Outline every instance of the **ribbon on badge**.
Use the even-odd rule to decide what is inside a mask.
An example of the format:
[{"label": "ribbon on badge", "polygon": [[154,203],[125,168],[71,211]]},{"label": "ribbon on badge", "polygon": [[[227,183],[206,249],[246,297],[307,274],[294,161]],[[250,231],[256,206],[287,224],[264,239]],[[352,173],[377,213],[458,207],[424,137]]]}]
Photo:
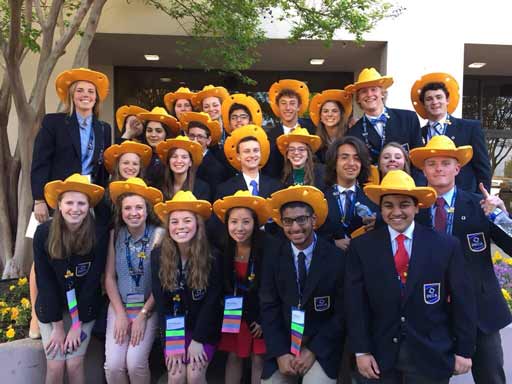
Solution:
[{"label": "ribbon on badge", "polygon": [[231,296],[226,296],[225,298],[224,313],[222,325],[222,333],[239,333],[242,315],[243,297]]},{"label": "ribbon on badge", "polygon": [[178,316],[176,317],[167,317],[166,320],[165,343],[165,356],[183,354],[185,354],[185,320],[184,316]]},{"label": "ribbon on badge", "polygon": [[142,294],[128,294],[127,297],[127,303],[125,303],[125,308],[127,316],[130,321],[134,321],[144,306],[144,295]]},{"label": "ribbon on badge", "polygon": [[79,316],[76,297],[76,293],[74,288],[72,289],[67,291],[66,293],[69,312],[72,322],[72,328],[74,329],[78,328],[80,324],[79,321]]},{"label": "ribbon on badge", "polygon": [[291,348],[290,350],[293,355],[297,356],[300,354],[301,346],[304,330],[305,312],[295,307],[292,307],[291,324]]}]

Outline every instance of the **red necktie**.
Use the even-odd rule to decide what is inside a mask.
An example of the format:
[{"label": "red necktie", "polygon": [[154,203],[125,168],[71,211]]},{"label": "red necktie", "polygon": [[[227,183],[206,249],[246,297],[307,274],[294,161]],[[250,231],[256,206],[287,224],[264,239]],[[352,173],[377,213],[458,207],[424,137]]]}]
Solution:
[{"label": "red necktie", "polygon": [[402,283],[404,284],[406,283],[408,267],[409,263],[409,256],[405,247],[404,242],[405,238],[406,238],[403,234],[399,234],[396,238],[397,244],[397,248],[396,252],[394,256],[396,270],[399,276]]},{"label": "red necktie", "polygon": [[447,213],[444,207],[445,203],[445,201],[443,197],[438,197],[436,200],[436,209],[434,219],[435,227],[436,231],[444,233],[446,232]]}]

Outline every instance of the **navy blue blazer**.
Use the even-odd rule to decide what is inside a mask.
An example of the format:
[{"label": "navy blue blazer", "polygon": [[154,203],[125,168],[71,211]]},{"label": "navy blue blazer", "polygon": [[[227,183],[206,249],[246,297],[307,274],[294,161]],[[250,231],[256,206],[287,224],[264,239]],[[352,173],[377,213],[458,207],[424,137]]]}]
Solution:
[{"label": "navy blue blazer", "polygon": [[[80,135],[78,122],[75,112],[70,116],[64,113],[53,113],[44,116],[41,127],[37,135],[34,143],[31,173],[31,183],[33,200],[44,200],[44,187],[47,182],[55,180],[63,180],[74,173],[82,173]],[[93,117],[93,126],[95,142],[93,161],[92,181],[97,184],[106,187],[109,175],[103,165],[103,153],[111,144],[111,129],[110,125]]]},{"label": "navy blue blazer", "polygon": [[216,158],[214,154],[211,150],[208,150],[202,161],[200,165],[197,169],[196,176],[207,183],[210,189],[210,193],[212,197],[216,195],[216,190],[217,186],[223,182],[228,179],[229,173],[226,169]]},{"label": "navy blue blazer", "polygon": [[[248,190],[247,185],[242,174],[239,173],[218,186],[217,191],[216,199],[219,199],[225,196],[233,195],[236,191],[241,190]],[[264,175],[260,173],[259,178],[259,196],[266,198],[270,197],[271,194],[283,188],[282,183],[278,180]]]},{"label": "navy blue blazer", "polygon": [[[389,114],[389,118],[386,124],[385,129],[386,136],[384,145],[390,142],[397,142],[404,146],[409,151],[410,149],[423,146],[420,125],[418,118],[415,112],[406,110],[387,108]],[[368,137],[368,145],[373,165],[378,163],[378,155],[381,150],[381,138],[364,114],[348,131],[345,135],[357,137],[366,144],[363,133],[363,118],[366,122]],[[370,149],[373,149],[377,152],[375,153]]]},{"label": "navy blue blazer", "polygon": [[411,358],[415,367],[424,375],[436,379],[447,379],[452,375],[454,367],[454,354],[470,358],[475,350],[476,330],[475,299],[459,241],[451,236],[437,233],[433,230],[416,223],[413,235],[412,253],[404,295],[396,271],[388,227],[384,226],[353,240],[350,245],[347,266],[345,297],[349,346],[351,353],[371,353],[375,358],[382,374],[391,371],[397,362],[400,343],[405,336],[411,348]]},{"label": "navy blue blazer", "polygon": [[[357,215],[355,210],[349,222],[349,226],[345,228],[341,223],[342,216],[338,204],[338,191],[336,186],[325,187],[323,192],[328,204],[328,215],[326,221],[319,229],[319,235],[330,241],[345,238],[346,236],[350,237],[350,233],[357,229],[363,225],[362,218]],[[358,202],[366,206],[374,213],[376,213],[379,224],[381,224],[380,213],[379,207],[370,200],[368,198],[360,187],[356,185],[356,193],[354,202]]]},{"label": "navy blue blazer", "polygon": [[[278,150],[276,143],[277,138],[284,133],[282,122],[278,122],[267,134],[270,145],[270,156],[267,164],[263,167],[262,172],[267,175],[275,178],[279,178],[281,177],[284,161],[282,154]],[[298,123],[300,127],[307,129],[310,134],[315,134],[316,129],[311,120],[304,118],[299,118]]]},{"label": "navy blue blazer", "polygon": [[[450,123],[447,127],[445,135],[449,137],[454,142],[457,147],[470,144],[473,148],[473,158],[466,166],[462,167],[460,173],[456,177],[456,185],[465,191],[480,193],[478,185],[481,181],[489,192],[490,190],[492,176],[488,151],[484,133],[480,121],[476,120],[461,119],[450,116]],[[428,124],[422,128],[422,135],[426,144],[427,140]]]},{"label": "navy blue blazer", "polygon": [[[302,299],[302,308],[305,312],[305,323],[303,344],[315,354],[318,362],[329,377],[335,379],[341,359],[344,342],[344,294],[345,256],[340,249],[318,237],[313,254]],[[293,254],[289,240],[284,240],[277,246],[269,250],[264,259],[260,292],[260,304],[263,332],[267,351],[262,375],[262,379],[268,379],[278,368],[276,358],[290,352],[291,342],[291,310],[298,305],[299,297]]]},{"label": "navy blue blazer", "polygon": [[[455,214],[452,234],[460,240],[473,282],[473,287],[477,300],[477,326],[485,334],[496,332],[512,322],[512,316],[504,299],[492,264],[491,245],[491,239],[508,254],[512,257],[512,239],[504,232],[487,218],[480,206],[481,195],[476,194],[457,189],[457,194],[455,202]],[[429,217],[432,226],[432,217],[430,209],[425,209],[420,211],[421,217]]]}]

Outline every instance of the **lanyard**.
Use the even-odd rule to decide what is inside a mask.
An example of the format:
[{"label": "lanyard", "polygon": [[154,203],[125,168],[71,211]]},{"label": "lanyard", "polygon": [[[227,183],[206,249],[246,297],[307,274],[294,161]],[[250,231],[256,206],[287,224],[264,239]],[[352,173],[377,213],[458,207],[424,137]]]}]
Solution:
[{"label": "lanyard", "polygon": [[[373,147],[369,142],[368,137],[367,121],[367,117],[363,115],[362,119],[363,133],[362,133],[365,144],[373,156],[378,156],[384,145],[386,138],[386,124],[383,124],[381,140],[379,149],[378,150],[374,148]],[[388,115],[387,108],[384,108],[384,109],[383,113],[387,115]]]},{"label": "lanyard", "polygon": [[233,269],[234,293],[234,296],[237,296],[237,293],[238,289],[243,290],[241,291],[247,292],[253,286],[255,277],[255,264],[253,259],[251,255],[249,258],[248,265],[249,274],[250,275],[246,276],[247,284],[243,283],[241,283],[237,277],[236,271],[234,267]]},{"label": "lanyard", "polygon": [[[297,258],[297,267],[295,267],[297,290],[298,288],[299,299],[297,307],[299,309],[301,309],[302,299],[302,292],[299,278],[298,263],[298,256]],[[317,239],[316,233],[314,233],[314,239],[313,244],[312,251],[313,253],[316,247]],[[292,248],[292,253],[295,261],[295,255]],[[307,264],[306,260],[305,259],[306,269],[308,272]],[[301,252],[302,252],[306,253],[302,249]],[[295,262],[294,261],[294,266],[295,266]]]},{"label": "lanyard", "polygon": [[143,237],[141,241],[142,245],[141,249],[137,255],[139,261],[137,270],[134,269],[131,259],[131,255],[128,236],[128,230],[125,237],[125,247],[126,253],[125,251],[126,256],[127,264],[130,276],[135,283],[137,288],[139,285],[141,276],[143,276],[144,272],[144,260],[146,256],[146,249],[149,242],[148,234],[149,230],[148,231],[148,226],[146,226]]},{"label": "lanyard", "polygon": [[[453,228],[455,209],[455,201],[457,193],[457,187],[454,187],[454,191],[452,197],[451,202],[447,211],[448,214],[447,217],[446,233],[450,235],[452,234]],[[432,217],[432,223],[433,221],[433,207],[431,211]],[[435,208],[438,209],[440,208]]]},{"label": "lanyard", "polygon": [[[348,212],[344,212],[343,204],[342,203],[341,198],[341,194],[338,189],[336,184],[333,187],[334,190],[333,194],[336,198],[341,217],[341,224],[346,228],[348,227],[350,223],[346,221],[348,220],[348,219],[353,217],[355,207],[354,203],[355,197],[355,192],[353,192],[351,197],[350,200],[350,211]],[[345,193],[345,199],[349,198],[348,197]]]},{"label": "lanyard", "polygon": [[172,292],[172,296],[173,306],[172,304],[173,312],[173,316],[177,316],[180,311],[182,312],[182,306],[181,304],[183,300],[183,295],[185,288],[187,276],[187,265],[183,266],[180,258],[178,268],[178,275],[177,288]]}]

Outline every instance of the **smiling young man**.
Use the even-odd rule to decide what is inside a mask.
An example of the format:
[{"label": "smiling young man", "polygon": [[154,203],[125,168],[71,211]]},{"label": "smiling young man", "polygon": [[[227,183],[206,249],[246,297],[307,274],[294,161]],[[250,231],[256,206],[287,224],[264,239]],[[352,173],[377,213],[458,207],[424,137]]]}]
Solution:
[{"label": "smiling young man", "polygon": [[420,126],[417,115],[412,111],[389,108],[385,106],[385,101],[387,90],[393,83],[393,78],[389,76],[383,76],[374,68],[364,68],[358,76],[358,81],[344,88],[345,90],[354,94],[356,103],[360,106],[364,114],[346,134],[358,138],[364,142],[370,153],[372,164],[377,164],[379,155],[385,144],[392,142],[399,142],[406,151],[423,145],[421,137]]},{"label": "smiling young man", "polygon": [[279,178],[283,167],[284,161],[281,153],[277,150],[276,143],[277,138],[283,134],[287,134],[299,126],[307,129],[310,134],[315,134],[315,128],[310,119],[300,118],[307,110],[309,105],[309,90],[306,84],[301,81],[290,79],[284,79],[273,83],[268,93],[269,97],[269,101],[272,111],[279,121],[269,132],[268,136],[271,147],[271,154],[268,163],[262,171],[272,177]]},{"label": "smiling young man", "polygon": [[343,295],[345,260],[341,251],[315,234],[314,228],[322,224],[327,214],[327,203],[321,191],[311,186],[292,186],[286,189],[273,193],[269,200],[272,207],[274,221],[282,227],[286,238],[277,247],[273,247],[265,256],[260,289],[260,304],[263,332],[267,350],[262,377],[262,383],[296,383],[302,375],[304,384],[335,383],[344,343]]},{"label": "smiling young man", "polygon": [[349,349],[355,354],[360,383],[396,383],[447,384],[452,374],[462,374],[470,369],[475,340],[475,303],[461,247],[458,240],[444,234],[440,234],[415,222],[414,218],[420,207],[429,207],[436,199],[435,190],[429,187],[416,187],[412,178],[402,170],[392,170],[384,177],[380,185],[365,186],[365,192],[373,202],[380,205],[382,217],[387,225],[351,241],[348,259],[345,292]]},{"label": "smiling young man", "polygon": [[274,192],[282,188],[282,185],[279,180],[271,178],[260,173],[260,168],[265,165],[269,157],[270,146],[266,135],[261,127],[254,125],[249,125],[236,129],[227,139],[224,146],[224,151],[227,159],[233,167],[240,172],[217,187],[217,199],[233,194],[239,190],[249,190],[254,195],[264,197],[268,197]]},{"label": "smiling young man", "polygon": [[325,194],[329,209],[328,217],[325,224],[320,228],[319,235],[335,243],[338,248],[346,251],[350,243],[352,232],[364,225],[369,229],[375,224],[376,215],[363,215],[361,208],[357,209],[358,206],[364,206],[374,213],[378,212],[378,206],[369,200],[364,193],[362,187],[367,182],[370,171],[370,158],[364,143],[354,137],[346,136],[332,143],[327,152],[325,176],[326,184]]},{"label": "smiling young man", "polygon": [[469,164],[462,168],[456,179],[456,185],[465,190],[479,193],[479,182],[483,183],[486,189],[489,191],[492,177],[489,156],[483,130],[480,121],[455,118],[450,114],[456,109],[459,99],[459,87],[456,81],[451,75],[444,73],[428,73],[415,82],[411,90],[411,96],[414,108],[421,117],[429,121],[422,129],[422,137],[427,144],[433,136],[446,135],[454,142],[456,146],[471,145],[473,149],[473,157]]},{"label": "smiling young man", "polygon": [[487,201],[492,202],[492,195],[482,200],[482,196],[468,192],[456,186],[456,177],[471,159],[473,152],[470,146],[457,147],[447,136],[439,135],[433,137],[425,147],[415,149],[410,153],[411,162],[417,167],[423,170],[429,186],[436,190],[438,198],[432,208],[421,213],[427,224],[431,224],[439,232],[448,234],[458,238],[463,247],[464,254],[469,263],[469,269],[472,279],[472,287],[476,295],[477,327],[476,349],[473,359],[472,375],[476,384],[505,384],[505,374],[503,368],[504,359],[499,330],[512,322],[512,316],[504,299],[492,265],[491,252],[491,239],[508,254],[512,256],[512,239],[486,216],[482,207]]}]

